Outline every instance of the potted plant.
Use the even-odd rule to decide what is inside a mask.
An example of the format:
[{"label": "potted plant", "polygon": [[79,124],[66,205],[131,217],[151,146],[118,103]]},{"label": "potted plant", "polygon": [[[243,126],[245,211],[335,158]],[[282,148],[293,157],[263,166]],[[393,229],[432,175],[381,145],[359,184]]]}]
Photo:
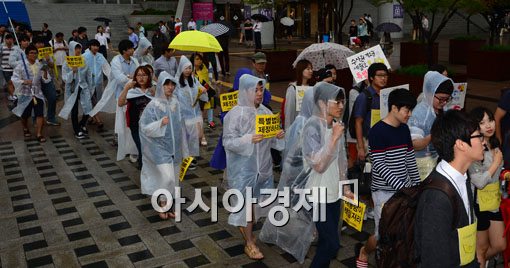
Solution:
[{"label": "potted plant", "polygon": [[470,57],[468,58],[467,71],[469,77],[483,80],[498,81],[510,80],[510,73],[508,70],[508,60],[510,57],[510,45],[502,45],[490,46],[486,45],[479,50],[472,52]]},{"label": "potted plant", "polygon": [[438,44],[436,41],[433,46],[432,58],[430,62],[427,55],[428,44],[418,41],[411,41],[409,42],[401,42],[400,46],[400,65],[403,66],[419,65],[424,64],[437,64],[438,60]]},{"label": "potted plant", "polygon": [[[410,65],[412,66],[403,67],[394,71],[390,73],[387,86],[390,87],[397,86],[405,84],[409,84],[409,89],[417,98],[422,91],[423,87],[424,76],[428,72],[429,68],[425,65]],[[452,71],[448,70],[450,78],[455,82],[467,82],[467,74],[459,74]]]},{"label": "potted plant", "polygon": [[293,63],[297,57],[297,50],[272,49],[274,50],[258,50],[266,54],[267,61],[266,68],[266,72],[269,76],[270,82],[279,81],[288,81],[294,79]]},{"label": "potted plant", "polygon": [[464,35],[462,36],[458,36],[454,38],[449,40],[449,63],[454,64],[459,64],[466,65],[471,52],[478,50],[484,45],[485,45],[486,41],[478,36],[468,35]]}]

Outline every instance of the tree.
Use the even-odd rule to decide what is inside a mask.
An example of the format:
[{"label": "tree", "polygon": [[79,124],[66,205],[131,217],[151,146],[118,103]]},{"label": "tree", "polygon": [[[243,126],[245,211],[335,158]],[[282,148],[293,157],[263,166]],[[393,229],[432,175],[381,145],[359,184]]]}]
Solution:
[{"label": "tree", "polygon": [[494,39],[499,35],[498,30],[504,21],[506,10],[510,9],[510,0],[471,0],[470,3],[465,3],[464,10],[470,14],[472,14],[469,12],[478,13],[484,17],[489,26],[489,45],[494,45]]},{"label": "tree", "polygon": [[[335,0],[336,4],[336,7],[334,11],[335,19],[335,37],[336,35],[338,41],[337,42],[341,44],[342,42],[342,30],[345,25],[349,20],[351,12],[352,12],[354,0]],[[348,4],[347,6],[346,8],[346,4]]]},{"label": "tree", "polygon": [[[413,21],[413,26],[425,35],[422,38],[427,45],[427,57],[429,66],[433,65],[433,57],[432,59],[434,44],[439,35],[453,15],[460,9],[468,6],[474,2],[472,1],[483,1],[481,0],[397,0],[403,7],[405,12],[410,16]],[[429,31],[424,31],[421,21],[423,15],[427,15],[429,19]],[[378,3],[394,2],[390,0],[383,0]]]}]

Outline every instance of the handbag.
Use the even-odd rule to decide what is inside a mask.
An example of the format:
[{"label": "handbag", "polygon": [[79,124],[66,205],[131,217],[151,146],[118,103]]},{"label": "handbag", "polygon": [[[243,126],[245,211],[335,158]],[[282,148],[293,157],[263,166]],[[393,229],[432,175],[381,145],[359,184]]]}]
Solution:
[{"label": "handbag", "polygon": [[[371,183],[372,179],[371,176],[370,163],[367,164],[363,161],[359,161],[354,164],[354,166],[348,169],[348,179],[353,180],[357,179],[358,187],[358,195],[367,195],[371,194]],[[351,183],[351,191],[355,191],[353,186]]]}]

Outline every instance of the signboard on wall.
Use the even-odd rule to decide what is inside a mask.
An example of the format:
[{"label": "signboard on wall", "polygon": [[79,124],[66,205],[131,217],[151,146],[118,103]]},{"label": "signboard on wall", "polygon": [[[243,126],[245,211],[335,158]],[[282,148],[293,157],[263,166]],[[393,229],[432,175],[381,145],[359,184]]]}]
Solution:
[{"label": "signboard on wall", "polygon": [[393,4],[393,18],[403,18],[404,16],[404,11],[402,5],[398,4]]},{"label": "signboard on wall", "polygon": [[193,3],[193,17],[195,21],[200,20],[205,20],[212,21],[214,18],[213,19],[214,9],[212,1],[211,3]]}]

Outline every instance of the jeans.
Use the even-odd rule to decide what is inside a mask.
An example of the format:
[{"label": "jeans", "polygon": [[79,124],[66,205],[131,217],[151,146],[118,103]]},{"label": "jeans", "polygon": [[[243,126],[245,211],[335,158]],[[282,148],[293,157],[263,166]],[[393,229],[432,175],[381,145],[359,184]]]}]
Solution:
[{"label": "jeans", "polygon": [[[315,222],[316,226],[319,237],[316,252],[310,267],[316,268],[323,267],[329,267],[331,259],[335,258],[340,247],[339,230],[340,209],[341,199],[333,203],[326,203],[326,222]],[[325,213],[322,210],[321,213]]]},{"label": "jeans", "polygon": [[55,117],[56,111],[56,90],[53,81],[48,82],[50,83],[42,83],[41,86],[42,91],[47,101],[47,120],[51,122],[57,122]]},{"label": "jeans", "polygon": [[255,49],[262,49],[261,38],[261,32],[254,32],[255,45]]},{"label": "jeans", "polygon": [[85,114],[83,114],[81,121],[78,121],[78,115],[79,111],[78,107],[80,103],[80,94],[83,88],[79,88],[78,95],[75,103],[71,111],[71,118],[73,129],[75,134],[78,135],[78,133],[82,131],[82,126],[83,128],[86,124],[89,117],[89,115]]},{"label": "jeans", "polygon": [[224,75],[227,73],[225,72],[230,72],[230,67],[229,52],[228,48],[225,48],[224,50],[218,53],[219,60],[221,68],[222,68],[222,74]]},{"label": "jeans", "polygon": [[130,128],[131,134],[137,148],[138,152],[138,167],[141,168],[142,166],[142,161],[141,144],[139,132],[139,126],[132,126],[132,125],[128,128]]}]

